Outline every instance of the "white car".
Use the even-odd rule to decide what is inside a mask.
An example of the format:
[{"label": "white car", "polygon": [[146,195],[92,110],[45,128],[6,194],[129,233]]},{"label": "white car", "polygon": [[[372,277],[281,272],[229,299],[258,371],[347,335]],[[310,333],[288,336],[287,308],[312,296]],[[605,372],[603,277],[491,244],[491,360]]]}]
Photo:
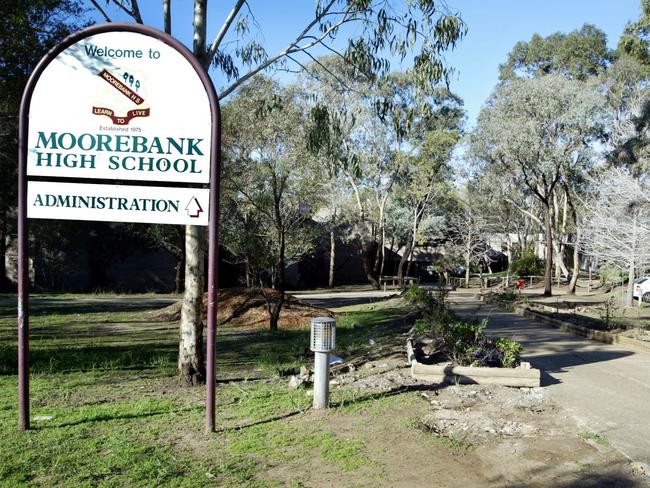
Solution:
[{"label": "white car", "polygon": [[640,298],[644,302],[650,302],[650,276],[645,276],[639,278],[634,281],[634,285],[633,294],[634,298]]}]

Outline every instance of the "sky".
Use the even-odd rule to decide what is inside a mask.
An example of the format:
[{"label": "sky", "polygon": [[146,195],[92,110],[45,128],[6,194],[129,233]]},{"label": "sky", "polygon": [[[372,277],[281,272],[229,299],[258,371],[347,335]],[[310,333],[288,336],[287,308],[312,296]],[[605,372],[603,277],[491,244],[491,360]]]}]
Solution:
[{"label": "sky", "polygon": [[[507,59],[507,54],[518,41],[527,41],[536,33],[545,36],[559,31],[567,33],[580,28],[585,23],[594,24],[606,33],[609,46],[613,48],[628,21],[638,19],[640,12],[640,0],[446,0],[448,8],[459,13],[468,26],[468,34],[457,46],[455,50],[447,53],[445,59],[456,71],[450,82],[451,89],[464,100],[469,127],[473,125],[483,104],[498,81],[498,66]],[[260,28],[257,38],[270,54],[281,51],[295,36],[313,12],[314,0],[248,0]],[[190,47],[192,39],[192,0],[172,0],[172,34]],[[208,2],[208,39],[212,41],[234,1],[212,0]],[[140,7],[145,23],[162,29],[162,9],[160,0],[140,0]],[[226,83],[222,75],[212,69],[211,74],[217,91]],[[122,15],[111,9],[110,14],[113,20],[128,20]],[[289,75],[279,74],[280,79],[286,80]],[[101,21],[101,17],[95,15],[96,21]]]}]

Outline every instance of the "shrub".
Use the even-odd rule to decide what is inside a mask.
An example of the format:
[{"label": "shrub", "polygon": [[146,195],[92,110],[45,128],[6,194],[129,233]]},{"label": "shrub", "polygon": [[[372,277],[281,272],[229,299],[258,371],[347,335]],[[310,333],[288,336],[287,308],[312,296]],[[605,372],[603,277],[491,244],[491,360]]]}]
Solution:
[{"label": "shrub", "polygon": [[404,292],[404,299],[415,305],[423,312],[423,316],[415,322],[415,330],[418,335],[430,334],[436,354],[440,354],[448,360],[460,365],[466,366],[473,365],[477,366],[514,367],[519,363],[519,355],[523,348],[518,342],[507,339],[500,338],[492,340],[485,336],[484,331],[487,325],[487,319],[480,322],[462,320],[449,309],[446,301],[447,291],[441,286],[433,293],[416,285],[409,285]]},{"label": "shrub", "polygon": [[496,348],[500,354],[501,362],[504,367],[515,367],[519,362],[519,356],[523,349],[522,345],[516,341],[504,338],[498,338],[494,340]]},{"label": "shrub", "polygon": [[514,273],[522,276],[543,275],[545,270],[546,260],[538,258],[535,255],[533,251],[524,251],[517,259],[513,260],[511,268]]},{"label": "shrub", "polygon": [[418,333],[433,332],[433,327],[440,324],[445,324],[453,319],[454,315],[449,309],[446,299],[448,294],[447,290],[442,285],[432,292],[425,288],[412,284],[406,287],[403,295],[406,300],[420,309],[423,315],[422,319],[416,323],[416,330]]},{"label": "shrub", "polygon": [[601,266],[598,271],[598,275],[604,283],[612,283],[619,282],[625,279],[626,275],[619,270],[613,267],[609,266]]}]

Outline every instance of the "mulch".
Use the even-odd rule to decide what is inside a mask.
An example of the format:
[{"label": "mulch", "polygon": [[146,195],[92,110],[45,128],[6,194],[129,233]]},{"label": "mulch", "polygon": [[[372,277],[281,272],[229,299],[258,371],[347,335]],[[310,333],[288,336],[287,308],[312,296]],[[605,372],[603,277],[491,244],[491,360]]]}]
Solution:
[{"label": "mulch", "polygon": [[[228,288],[219,290],[217,301],[217,324],[236,327],[268,328],[269,322],[269,316],[266,299],[260,288]],[[294,329],[306,327],[310,324],[311,319],[319,316],[336,317],[336,313],[326,309],[313,306],[289,294],[286,294],[278,325],[280,329]],[[159,320],[172,321],[180,321],[181,314],[182,300],[171,305],[151,313],[152,318]],[[265,288],[265,293],[272,302],[278,299],[279,295],[275,290]],[[207,292],[203,297],[204,321],[207,307]]]}]

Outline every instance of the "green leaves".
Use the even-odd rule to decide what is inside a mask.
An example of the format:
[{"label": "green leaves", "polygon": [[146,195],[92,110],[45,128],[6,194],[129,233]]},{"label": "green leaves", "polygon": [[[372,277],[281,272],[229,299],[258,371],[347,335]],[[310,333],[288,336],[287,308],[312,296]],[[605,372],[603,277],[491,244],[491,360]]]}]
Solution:
[{"label": "green leaves", "polygon": [[600,73],[607,67],[612,58],[612,54],[607,47],[605,32],[592,25],[586,24],[580,29],[567,34],[558,32],[543,38],[535,33],[529,42],[518,42],[509,54],[507,62],[500,66],[500,81],[518,78],[525,78],[553,73],[560,74],[568,78],[582,80]]}]

